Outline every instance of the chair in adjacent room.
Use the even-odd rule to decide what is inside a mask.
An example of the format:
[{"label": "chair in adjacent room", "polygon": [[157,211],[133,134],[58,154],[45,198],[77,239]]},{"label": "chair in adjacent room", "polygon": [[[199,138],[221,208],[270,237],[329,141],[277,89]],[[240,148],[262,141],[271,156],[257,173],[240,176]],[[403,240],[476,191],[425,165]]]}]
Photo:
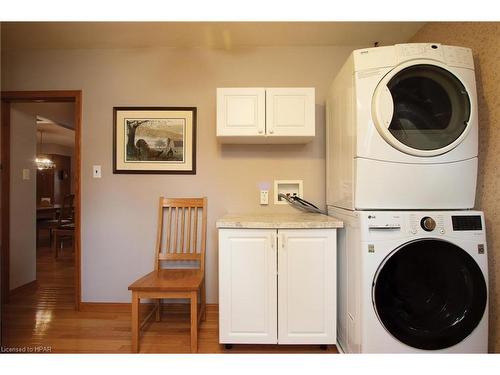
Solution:
[{"label": "chair in adjacent room", "polygon": [[[190,303],[190,342],[191,352],[197,352],[197,339],[198,325],[201,320],[205,320],[206,308],[205,263],[207,218],[207,198],[167,198],[161,197],[159,202],[158,223],[154,270],[130,285],[128,289],[132,291],[132,352],[138,352],[140,344],[140,331],[152,315],[156,312],[156,321],[161,321],[161,311],[162,299],[188,299]],[[139,317],[140,298],[156,299],[155,306],[141,323]],[[177,268],[167,267],[177,262],[183,262],[183,268]],[[198,311],[198,297],[200,297],[200,307]],[[194,266],[188,269],[184,266]]]},{"label": "chair in adjacent room", "polygon": [[54,246],[53,239],[54,229],[62,226],[67,225],[74,224],[74,202],[75,194],[70,194],[63,197],[63,201],[61,207],[58,211],[57,217],[49,220],[44,220],[37,223],[37,243],[38,241],[38,231],[41,229],[49,229],[49,239],[51,246]]},{"label": "chair in adjacent room", "polygon": [[50,236],[53,248],[53,253],[55,258],[59,257],[58,256],[59,248],[63,249],[62,248],[63,243],[61,242],[65,239],[71,239],[74,248],[74,233],[75,229],[74,216],[74,194],[70,194],[63,198],[63,204],[59,216],[57,220],[57,225],[50,228],[51,232],[51,236]]}]

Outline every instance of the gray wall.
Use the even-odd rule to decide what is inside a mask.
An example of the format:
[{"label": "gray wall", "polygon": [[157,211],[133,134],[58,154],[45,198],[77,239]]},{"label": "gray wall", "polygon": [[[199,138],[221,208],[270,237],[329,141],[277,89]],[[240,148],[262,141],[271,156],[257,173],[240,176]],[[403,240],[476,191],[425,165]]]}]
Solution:
[{"label": "gray wall", "polygon": [[[207,196],[209,202],[207,256],[207,298],[209,303],[217,302],[217,242],[216,219],[226,213],[265,212],[292,212],[294,208],[270,204],[267,208],[259,205],[259,184],[273,184],[273,179],[303,179],[305,198],[321,206],[325,204],[325,129],[324,108],[327,89],[340,67],[354,47],[272,47],[225,50],[166,48],[161,49],[93,50],[13,50],[3,52],[2,89],[18,90],[83,89],[82,160],[82,300],[96,302],[127,302],[131,299],[126,287],[137,278],[152,270],[156,225],[156,205],[160,195],[172,197]],[[112,175],[112,106],[196,106],[198,110],[197,139],[197,174],[193,176],[171,175]],[[219,145],[215,135],[215,93],[216,87],[246,87],[312,86],[316,88],[317,136],[312,143],[305,145]],[[102,179],[92,179],[91,169],[94,164],[102,165]]]},{"label": "gray wall", "polygon": [[[36,116],[26,110],[26,104],[11,104],[11,151],[10,166],[11,170],[10,187],[10,282],[9,286],[11,290],[35,280],[36,275],[36,170],[34,162],[36,155]],[[29,180],[23,180],[23,169],[29,169]]]}]

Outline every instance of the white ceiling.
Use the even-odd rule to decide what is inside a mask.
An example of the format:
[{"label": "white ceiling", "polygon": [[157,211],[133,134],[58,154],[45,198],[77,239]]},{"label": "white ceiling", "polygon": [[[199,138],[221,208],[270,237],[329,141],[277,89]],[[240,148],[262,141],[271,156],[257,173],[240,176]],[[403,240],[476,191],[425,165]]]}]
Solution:
[{"label": "white ceiling", "polygon": [[54,144],[63,146],[71,148],[74,148],[75,140],[75,134],[74,130],[66,128],[55,123],[48,119],[37,117],[37,143],[40,144],[41,140],[41,135],[40,131],[44,132],[43,133],[43,137],[42,152],[43,150],[43,144]]},{"label": "white ceiling", "polygon": [[35,22],[13,23],[5,22],[1,24],[2,49],[29,49],[38,48],[45,49],[56,48],[69,49],[116,48],[175,47],[179,48],[194,47],[222,48],[227,49],[242,47],[291,46],[322,46],[326,45],[349,46],[371,46],[376,41],[381,45],[394,44],[408,41],[424,24],[423,22]]}]

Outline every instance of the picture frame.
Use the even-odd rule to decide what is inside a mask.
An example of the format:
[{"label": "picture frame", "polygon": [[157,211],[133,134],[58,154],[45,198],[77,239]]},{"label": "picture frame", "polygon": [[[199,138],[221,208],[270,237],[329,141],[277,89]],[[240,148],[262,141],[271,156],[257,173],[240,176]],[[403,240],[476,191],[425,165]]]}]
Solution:
[{"label": "picture frame", "polygon": [[196,123],[197,107],[113,107],[113,174],[196,174]]}]

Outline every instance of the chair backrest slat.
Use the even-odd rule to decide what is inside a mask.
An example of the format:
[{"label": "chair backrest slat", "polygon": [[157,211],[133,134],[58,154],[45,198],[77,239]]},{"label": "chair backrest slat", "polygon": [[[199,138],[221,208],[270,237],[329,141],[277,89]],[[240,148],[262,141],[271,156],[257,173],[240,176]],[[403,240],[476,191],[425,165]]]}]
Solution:
[{"label": "chair backrest slat", "polygon": [[187,253],[191,253],[191,233],[192,229],[191,224],[191,207],[188,207],[188,221],[187,228],[188,226],[187,235],[187,246],[186,251]]},{"label": "chair backrest slat", "polygon": [[167,198],[161,197],[159,205],[157,241],[155,264],[155,269],[160,269],[162,265],[161,261],[199,261],[199,266],[204,272],[205,262],[206,238],[207,214],[207,198]]},{"label": "chair backrest slat", "polygon": [[[171,239],[171,230],[172,212],[172,208],[168,206],[167,211],[167,222],[166,231],[167,229],[166,236],[166,251],[169,252]],[[162,219],[163,217],[163,211],[164,209],[162,205],[162,200],[160,197],[160,210],[162,213]]]},{"label": "chair backrest slat", "polygon": [[197,253],[197,244],[198,242],[197,237],[198,215],[198,207],[194,208],[194,229],[195,227],[193,234],[193,253]]},{"label": "chair backrest slat", "polygon": [[181,220],[180,239],[180,248],[179,248],[181,253],[184,253],[184,237],[185,219],[185,208],[181,208]]},{"label": "chair backrest slat", "polygon": [[178,207],[175,207],[175,225],[174,236],[174,240],[172,249],[171,249],[173,253],[176,253],[177,251],[178,230]]},{"label": "chair backrest slat", "polygon": [[[160,204],[158,215],[158,219],[157,238],[156,253],[159,254],[161,253],[162,238],[163,230],[163,208]],[[159,259],[160,258],[156,257],[155,262],[155,269],[159,269]]]}]

